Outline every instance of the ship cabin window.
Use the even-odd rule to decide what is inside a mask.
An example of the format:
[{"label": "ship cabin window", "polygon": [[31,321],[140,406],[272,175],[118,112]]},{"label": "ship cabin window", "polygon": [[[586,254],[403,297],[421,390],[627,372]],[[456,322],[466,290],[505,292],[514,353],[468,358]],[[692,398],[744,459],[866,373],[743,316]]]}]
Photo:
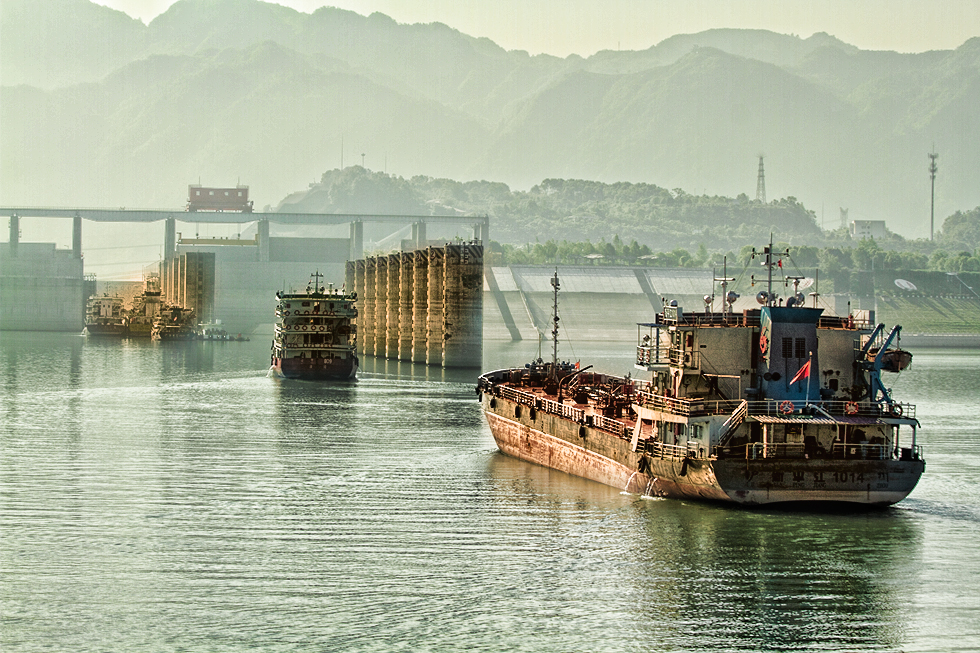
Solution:
[{"label": "ship cabin window", "polygon": [[802,358],[806,358],[806,342],[805,338],[795,338],[795,357],[799,359]]},{"label": "ship cabin window", "polygon": [[793,358],[793,338],[782,338],[782,354],[783,358]]},{"label": "ship cabin window", "polygon": [[835,392],[838,391],[839,387],[839,380],[835,378],[828,380],[828,385],[831,390]]},{"label": "ship cabin window", "polygon": [[304,307],[308,307],[311,306],[311,302],[305,301],[307,302],[302,302],[302,306]]},{"label": "ship cabin window", "polygon": [[209,191],[209,196],[213,196],[214,195],[214,191]]},{"label": "ship cabin window", "polygon": [[330,303],[329,304],[329,310],[333,310],[334,308],[334,303],[332,302]]}]

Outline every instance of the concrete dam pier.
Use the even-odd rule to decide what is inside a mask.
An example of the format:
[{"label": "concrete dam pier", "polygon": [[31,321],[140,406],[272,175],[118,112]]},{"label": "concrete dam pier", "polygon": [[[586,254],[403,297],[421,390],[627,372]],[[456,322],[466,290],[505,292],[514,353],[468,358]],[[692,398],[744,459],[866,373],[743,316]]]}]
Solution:
[{"label": "concrete dam pier", "polygon": [[483,245],[475,241],[348,261],[346,269],[346,284],[357,292],[358,353],[383,358],[446,367],[482,367],[484,255]]}]

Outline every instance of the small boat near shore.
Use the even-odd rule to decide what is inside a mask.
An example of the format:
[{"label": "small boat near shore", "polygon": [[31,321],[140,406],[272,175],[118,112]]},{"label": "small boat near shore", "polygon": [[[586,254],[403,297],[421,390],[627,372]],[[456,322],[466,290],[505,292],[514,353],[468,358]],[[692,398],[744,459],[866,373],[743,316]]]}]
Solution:
[{"label": "small boat near shore", "polygon": [[773,291],[772,270],[781,264],[771,245],[758,254],[769,271],[768,289],[756,296],[761,307],[736,314],[730,310],[738,295],[725,292],[727,279],[722,282],[723,311],[687,312],[675,302],[667,302],[652,322],[639,325],[635,367],[650,373],[649,381],[612,375],[558,361],[557,271],[552,281],[555,295],[555,351],[551,362],[539,359],[523,367],[486,372],[479,378],[477,393],[494,439],[505,454],[644,495],[708,500],[748,505],[833,503],[884,507],[902,500],[914,489],[926,465],[915,435],[919,426],[915,406],[895,399],[882,381],[881,374],[908,368],[912,354],[895,346],[902,327],[887,329],[867,312],[826,317],[821,308],[806,308],[804,296],[796,288],[785,303]]},{"label": "small boat near shore", "polygon": [[271,364],[274,373],[282,378],[310,380],[353,379],[356,375],[359,362],[356,352],[356,294],[320,285],[321,274],[315,272],[304,292],[292,293],[277,291],[276,319]]},{"label": "small boat near shore", "polygon": [[240,333],[234,335],[229,333],[224,328],[220,320],[216,320],[215,322],[206,324],[199,324],[196,330],[195,339],[203,341],[223,341],[246,342],[250,339]]}]

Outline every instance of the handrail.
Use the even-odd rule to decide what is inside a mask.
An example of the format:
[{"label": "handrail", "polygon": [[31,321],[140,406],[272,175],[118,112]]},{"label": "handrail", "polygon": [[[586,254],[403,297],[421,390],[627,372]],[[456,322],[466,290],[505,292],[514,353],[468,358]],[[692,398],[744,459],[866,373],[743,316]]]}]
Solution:
[{"label": "handrail", "polygon": [[[893,451],[889,446],[879,444],[835,443],[830,451],[821,450],[817,453],[808,450],[804,443],[767,443],[756,442],[737,446],[718,446],[714,452],[717,457],[742,458],[751,460],[772,459],[800,459],[810,457],[833,459],[851,459],[884,460],[894,459],[901,452]],[[921,449],[917,444],[914,449],[908,448],[912,453],[908,454],[917,459],[921,458]]]},{"label": "handrail", "polygon": [[637,364],[646,366],[653,365],[665,365],[670,362],[669,358],[671,350],[669,346],[649,346],[637,345],[636,360]]},{"label": "handrail", "polygon": [[595,415],[593,418],[593,426],[602,430],[610,432],[620,437],[625,437],[625,426],[623,422],[615,419],[600,415]]},{"label": "handrail", "polygon": [[[707,327],[760,327],[760,312],[756,309],[750,312],[734,313],[702,312],[684,312],[680,318],[666,316],[662,313],[657,314],[655,324],[663,326],[674,325],[678,326]],[[818,318],[817,327],[827,329],[833,328],[859,331],[872,329],[875,325],[865,317],[837,316],[822,316]]]},{"label": "handrail", "polygon": [[[793,410],[788,414],[781,410],[782,401],[768,400],[746,401],[748,415],[789,416],[810,404],[820,407],[824,412],[836,417],[915,418],[916,410],[915,404],[900,402],[894,402],[890,405],[871,402],[856,402],[840,400],[809,402],[802,400],[792,400]],[[684,398],[670,397],[639,389],[636,393],[636,401],[640,406],[680,416],[695,416],[731,414],[740,407],[742,402],[738,400],[706,400],[698,398]]]},{"label": "handrail", "polygon": [[655,441],[648,441],[646,444],[646,451],[652,455],[662,458],[682,458],[690,456],[692,451],[690,447],[686,445],[676,445]]}]

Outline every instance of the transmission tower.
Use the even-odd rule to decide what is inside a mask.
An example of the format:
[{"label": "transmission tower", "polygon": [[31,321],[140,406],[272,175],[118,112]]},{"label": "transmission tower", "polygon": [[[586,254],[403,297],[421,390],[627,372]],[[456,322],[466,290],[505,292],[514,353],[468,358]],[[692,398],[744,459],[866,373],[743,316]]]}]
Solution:
[{"label": "transmission tower", "polygon": [[765,179],[763,161],[764,156],[760,155],[759,158],[759,162],[757,186],[757,199],[764,204],[767,203],[765,185]]},{"label": "transmission tower", "polygon": [[934,202],[935,180],[938,169],[936,161],[938,154],[933,152],[928,154],[928,155],[931,160],[929,169],[931,180],[931,208],[930,231],[930,240],[934,240]]}]

